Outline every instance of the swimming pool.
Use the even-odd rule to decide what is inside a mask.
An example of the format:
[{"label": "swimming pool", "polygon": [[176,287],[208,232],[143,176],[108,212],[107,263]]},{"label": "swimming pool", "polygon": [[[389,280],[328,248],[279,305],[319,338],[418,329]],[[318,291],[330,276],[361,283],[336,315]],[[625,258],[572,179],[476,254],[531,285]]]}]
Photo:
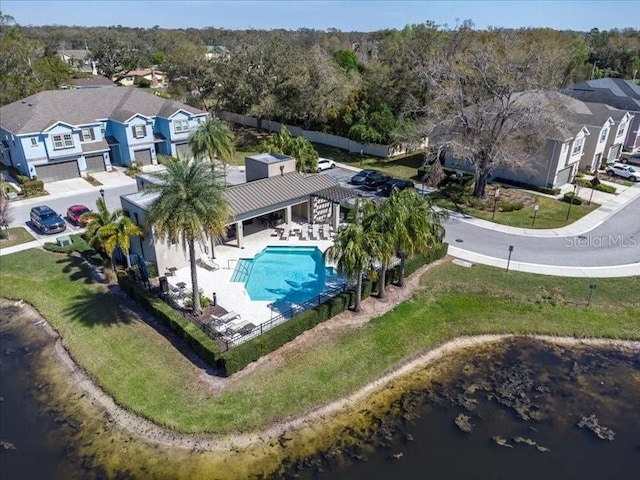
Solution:
[{"label": "swimming pool", "polygon": [[317,247],[286,247],[272,246],[264,249],[252,259],[241,259],[238,263],[231,278],[231,282],[243,282],[251,300],[295,304],[306,302],[330,287],[341,285],[345,281],[330,267],[326,267],[322,253]]}]

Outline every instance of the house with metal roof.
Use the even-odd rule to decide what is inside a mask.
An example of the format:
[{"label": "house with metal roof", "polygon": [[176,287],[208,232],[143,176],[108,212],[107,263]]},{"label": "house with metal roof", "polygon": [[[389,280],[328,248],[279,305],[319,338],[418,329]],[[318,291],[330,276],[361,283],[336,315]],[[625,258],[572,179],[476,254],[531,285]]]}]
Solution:
[{"label": "house with metal roof", "polygon": [[[318,174],[302,175],[295,170],[295,158],[284,155],[264,153],[244,158],[247,182],[227,187],[223,195],[229,206],[230,214],[227,224],[227,237],[221,242],[243,248],[244,236],[268,229],[293,225],[293,221],[313,223],[330,223],[336,231],[340,220],[340,203],[355,195],[354,191],[340,186],[339,182],[327,175]],[[161,180],[151,175],[141,175],[137,177],[138,192],[120,197],[123,210],[137,225],[143,226],[147,232],[141,240],[131,240],[131,253],[144,256],[148,260],[156,263],[160,274],[172,268],[181,269],[189,264],[188,251],[179,243],[169,245],[163,240],[154,237],[153,232],[145,225],[146,213],[159,194],[145,192],[146,183],[157,183]],[[211,255],[208,244],[196,245],[196,257]]]},{"label": "house with metal roof", "polygon": [[623,148],[630,151],[640,149],[640,85],[630,81],[619,78],[600,78],[602,79],[589,80],[572,86],[562,90],[562,93],[584,102],[604,104],[620,110],[631,112],[634,116],[630,124],[625,137],[623,139]]},{"label": "house with metal roof", "polygon": [[189,152],[187,141],[190,132],[208,116],[207,112],[133,88],[118,87],[95,89],[72,89],[41,92],[4,106],[0,107],[0,162],[17,169],[23,175],[45,181],[52,181],[84,176],[97,171],[111,170],[111,165],[129,166],[135,163],[139,165],[157,164],[157,155],[183,155]]}]

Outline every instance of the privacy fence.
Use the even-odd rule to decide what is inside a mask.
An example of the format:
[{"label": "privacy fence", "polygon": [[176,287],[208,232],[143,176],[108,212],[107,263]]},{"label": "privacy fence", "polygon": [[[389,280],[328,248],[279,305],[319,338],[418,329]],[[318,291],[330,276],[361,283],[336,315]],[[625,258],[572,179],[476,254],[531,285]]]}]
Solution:
[{"label": "privacy fence", "polygon": [[[358,153],[387,158],[411,152],[428,146],[428,138],[424,138],[418,145],[408,145],[404,144],[396,146],[366,143],[357,142],[348,138],[312,130],[305,130],[300,127],[288,125],[268,119],[262,119],[260,127],[273,132],[279,132],[283,125],[288,129],[293,136],[302,136],[312,142],[330,146],[346,150],[352,153]],[[235,113],[224,111],[217,112],[218,117],[228,122],[242,125],[257,128],[258,124],[257,118]]]}]

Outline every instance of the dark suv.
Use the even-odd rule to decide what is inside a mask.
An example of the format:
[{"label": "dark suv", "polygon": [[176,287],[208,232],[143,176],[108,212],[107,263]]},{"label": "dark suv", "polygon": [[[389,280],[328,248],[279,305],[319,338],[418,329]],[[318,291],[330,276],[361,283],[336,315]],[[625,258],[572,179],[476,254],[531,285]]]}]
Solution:
[{"label": "dark suv", "polygon": [[66,229],[66,224],[62,217],[54,211],[49,206],[38,206],[32,208],[30,212],[30,218],[33,225],[39,229],[42,233],[51,234],[62,232]]},{"label": "dark suv", "polygon": [[381,193],[385,196],[390,196],[394,190],[398,190],[399,191],[407,189],[414,189],[415,187],[414,182],[397,179],[389,179],[381,188]]},{"label": "dark suv", "polygon": [[377,190],[391,178],[386,175],[379,172],[377,172],[365,178],[364,184],[364,188],[371,190]]}]

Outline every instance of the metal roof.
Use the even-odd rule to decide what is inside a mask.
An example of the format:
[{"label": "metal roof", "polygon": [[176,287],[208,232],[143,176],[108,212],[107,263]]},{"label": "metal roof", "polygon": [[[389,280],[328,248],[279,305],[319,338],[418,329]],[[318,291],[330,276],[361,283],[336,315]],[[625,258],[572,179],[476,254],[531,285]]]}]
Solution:
[{"label": "metal roof", "polygon": [[224,196],[228,203],[234,219],[249,218],[249,214],[258,214],[262,211],[280,207],[298,200],[302,201],[310,195],[322,190],[339,185],[336,180],[326,175],[318,175],[304,176],[297,172],[293,172],[250,182],[230,187],[224,192]]}]

